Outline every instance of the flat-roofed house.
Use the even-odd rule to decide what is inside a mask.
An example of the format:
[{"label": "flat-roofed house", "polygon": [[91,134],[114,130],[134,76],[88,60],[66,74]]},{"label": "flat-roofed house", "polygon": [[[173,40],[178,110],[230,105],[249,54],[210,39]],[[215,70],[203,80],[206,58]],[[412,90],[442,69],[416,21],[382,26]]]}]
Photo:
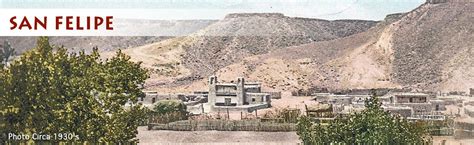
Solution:
[{"label": "flat-roofed house", "polygon": [[423,93],[403,92],[393,92],[395,93],[390,93],[386,94],[385,98],[389,98],[390,100],[390,104],[386,104],[386,105],[403,107],[404,106],[413,108],[413,113],[416,114],[425,114],[430,112],[434,109],[431,108],[433,107],[431,103],[430,102],[430,96],[427,94]]},{"label": "flat-roofed house", "polygon": [[253,111],[253,109],[266,108],[271,106],[271,98],[270,94],[261,92],[261,87],[260,83],[246,83],[244,77],[238,77],[235,83],[219,83],[216,76],[210,76],[209,79],[209,87],[208,102],[213,108],[217,109],[221,108],[237,110],[240,109],[247,109],[247,111]]}]

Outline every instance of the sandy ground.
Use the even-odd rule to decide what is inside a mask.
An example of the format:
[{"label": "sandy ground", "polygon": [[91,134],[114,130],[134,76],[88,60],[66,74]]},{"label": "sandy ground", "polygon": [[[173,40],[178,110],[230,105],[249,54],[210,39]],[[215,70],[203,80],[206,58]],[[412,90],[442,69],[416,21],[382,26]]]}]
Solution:
[{"label": "sandy ground", "polygon": [[139,127],[138,130],[139,132],[137,136],[141,143],[138,144],[145,145],[178,144],[182,145],[191,144],[206,145],[210,144],[215,145],[250,145],[248,144],[257,145],[268,145],[266,144],[284,145],[299,144],[299,139],[295,132],[260,132],[238,131],[162,131],[153,130],[149,131],[146,127]]}]

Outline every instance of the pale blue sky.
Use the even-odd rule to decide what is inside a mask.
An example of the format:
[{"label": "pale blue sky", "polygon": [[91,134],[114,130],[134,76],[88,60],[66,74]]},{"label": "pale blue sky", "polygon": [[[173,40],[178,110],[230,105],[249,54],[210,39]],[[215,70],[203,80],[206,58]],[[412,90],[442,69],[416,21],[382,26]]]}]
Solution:
[{"label": "pale blue sky", "polygon": [[[377,20],[382,20],[387,14],[410,11],[422,4],[426,0],[0,0],[0,9],[33,8],[37,9],[48,8],[69,9],[73,8],[84,9],[146,9],[146,13],[141,13],[139,18],[150,19],[222,19],[227,13],[244,12],[255,12],[259,13],[266,12],[275,12],[282,13],[288,16],[299,17],[308,17],[334,20],[335,19],[354,19]],[[168,10],[171,12],[166,12]]]}]

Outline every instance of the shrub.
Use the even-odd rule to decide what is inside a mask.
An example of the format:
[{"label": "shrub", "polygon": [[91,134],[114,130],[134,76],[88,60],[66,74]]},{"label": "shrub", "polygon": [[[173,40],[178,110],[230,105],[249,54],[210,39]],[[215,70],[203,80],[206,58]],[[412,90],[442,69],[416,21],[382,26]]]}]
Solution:
[{"label": "shrub", "polygon": [[151,122],[156,123],[167,123],[182,120],[186,120],[188,117],[188,113],[186,110],[187,108],[185,104],[178,100],[164,100],[157,102],[154,106],[152,114],[152,118]]}]

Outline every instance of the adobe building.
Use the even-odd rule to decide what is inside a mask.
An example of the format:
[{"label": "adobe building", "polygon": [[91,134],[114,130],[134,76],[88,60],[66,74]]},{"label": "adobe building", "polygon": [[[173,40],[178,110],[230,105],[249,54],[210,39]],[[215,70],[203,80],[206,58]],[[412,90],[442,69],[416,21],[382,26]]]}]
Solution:
[{"label": "adobe building", "polygon": [[[444,119],[443,115],[438,115],[447,110],[446,105],[449,103],[445,99],[437,98],[428,94],[423,93],[409,92],[389,92],[384,95],[379,97],[378,98],[383,109],[394,114],[407,118],[411,120],[442,120]],[[328,93],[330,94],[318,94],[314,100],[318,101],[321,104],[326,104],[331,105],[334,114],[345,114],[353,112],[357,112],[363,110],[366,99],[372,97],[369,95],[339,95]]]},{"label": "adobe building", "polygon": [[260,83],[246,83],[244,77],[238,77],[236,83],[219,83],[216,76],[209,76],[209,84],[208,103],[211,107],[211,110],[216,111],[232,110],[233,111],[246,111],[251,112],[258,109],[266,108],[271,107],[271,98],[270,94],[261,92],[261,87]]},{"label": "adobe building", "polygon": [[413,113],[414,115],[419,114],[425,114],[433,111],[433,107],[430,101],[430,96],[427,94],[422,93],[402,92],[393,92],[395,93],[390,93],[386,94],[385,98],[389,98],[389,103],[385,105],[403,107],[410,107],[413,109]]}]

